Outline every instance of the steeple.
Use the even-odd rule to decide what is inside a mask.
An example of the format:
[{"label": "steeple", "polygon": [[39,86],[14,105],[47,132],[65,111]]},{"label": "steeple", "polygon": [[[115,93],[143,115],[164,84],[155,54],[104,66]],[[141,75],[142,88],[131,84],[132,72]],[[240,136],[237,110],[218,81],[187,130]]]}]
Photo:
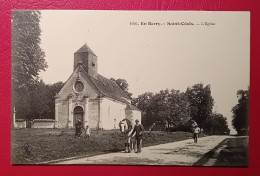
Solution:
[{"label": "steeple", "polygon": [[78,66],[80,62],[82,65],[82,66],[89,75],[94,76],[97,74],[97,57],[95,53],[86,45],[88,44],[84,44],[81,48],[74,53],[74,71]]}]

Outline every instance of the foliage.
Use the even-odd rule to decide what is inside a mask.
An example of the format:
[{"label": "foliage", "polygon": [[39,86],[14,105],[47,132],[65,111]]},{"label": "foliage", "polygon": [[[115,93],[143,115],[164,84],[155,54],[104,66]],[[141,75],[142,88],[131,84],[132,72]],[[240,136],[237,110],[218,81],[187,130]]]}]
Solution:
[{"label": "foliage", "polygon": [[32,91],[31,96],[32,97],[31,100],[30,105],[31,103],[30,119],[54,119],[55,117],[55,97],[63,86],[63,84],[62,82],[58,82],[54,84],[46,84],[41,80],[36,86],[34,90]]},{"label": "foliage", "polygon": [[55,97],[56,95],[60,90],[64,84],[62,82],[58,82],[53,84],[46,84],[41,80],[39,80],[39,81],[35,83],[34,88],[30,91],[30,95],[28,96],[24,96],[22,97],[26,99],[26,105],[28,105],[28,108],[25,114],[20,109],[24,107],[23,103],[22,105],[18,104],[17,106],[19,107],[16,114],[17,118],[21,118],[30,120],[35,119],[54,119],[55,117]]},{"label": "foliage", "polygon": [[131,103],[136,106],[136,107],[142,111],[142,123],[144,126],[144,128],[148,128],[157,120],[153,118],[154,116],[152,110],[152,108],[151,103],[152,103],[151,99],[154,95],[154,94],[150,92],[146,92],[146,93],[140,95],[136,98],[133,98]]},{"label": "foliage", "polygon": [[208,85],[204,87],[202,83],[199,84],[196,84],[191,87],[192,88],[188,87],[186,91],[186,95],[187,95],[190,106],[190,114],[191,118],[197,122],[200,127],[206,128],[203,123],[205,120],[211,116],[214,103],[213,97],[211,95],[210,85]]},{"label": "foliage", "polygon": [[35,84],[35,80],[38,76],[40,71],[44,71],[47,67],[47,63],[45,61],[45,54],[40,47],[40,43],[41,41],[40,37],[41,31],[39,23],[41,15],[40,11],[31,11],[27,10],[25,11],[12,11],[12,80],[15,86],[19,88],[31,88],[29,87]]},{"label": "foliage", "polygon": [[110,78],[110,80],[115,81],[119,86],[126,94],[127,96],[128,94],[129,98],[132,98],[132,92],[131,94],[128,90],[130,89],[128,89],[129,85],[125,79],[123,79],[119,78],[119,79]]},{"label": "foliage", "polygon": [[207,128],[204,128],[204,132],[207,134],[213,135],[225,135],[230,134],[230,130],[229,130],[226,117],[225,117],[221,114],[217,113],[213,113],[211,116],[204,121],[204,126]]},{"label": "foliage", "polygon": [[175,90],[170,90],[170,92],[167,88],[166,90],[162,90],[158,93],[155,94],[151,93],[145,93],[132,100],[132,104],[136,105],[143,113],[142,116],[142,122],[145,127],[148,128],[154,123],[156,123],[157,129],[159,125],[161,127],[159,128],[164,128],[166,123],[169,126],[179,126],[180,124],[189,120],[189,106],[187,98],[185,94]]},{"label": "foliage", "polygon": [[223,115],[219,114],[213,113],[212,112],[214,101],[211,95],[210,86],[208,85],[204,87],[203,84],[196,84],[190,88],[187,88],[187,92],[181,92],[178,90],[170,90],[166,89],[154,94],[155,93],[147,92],[140,95],[136,98],[132,98],[132,104],[138,107],[142,112],[142,123],[147,130],[155,123],[154,130],[165,130],[167,129],[171,131],[192,131],[192,125],[195,121],[198,125],[204,129],[206,134],[229,134],[229,131],[226,119]]},{"label": "foliage", "polygon": [[47,64],[45,61],[45,54],[40,47],[40,43],[41,41],[40,37],[41,31],[39,23],[41,15],[40,11],[33,11],[28,10],[24,11],[12,11],[12,67],[12,105],[20,113],[16,115],[19,118],[28,118],[31,109],[30,105],[31,93],[35,87],[38,82],[39,71],[43,71],[47,68]]},{"label": "foliage", "polygon": [[234,127],[239,135],[245,134],[245,131],[248,131],[249,127],[249,90],[239,90],[238,92],[237,90],[238,104],[236,105],[232,108],[233,116],[232,123],[233,127]]}]

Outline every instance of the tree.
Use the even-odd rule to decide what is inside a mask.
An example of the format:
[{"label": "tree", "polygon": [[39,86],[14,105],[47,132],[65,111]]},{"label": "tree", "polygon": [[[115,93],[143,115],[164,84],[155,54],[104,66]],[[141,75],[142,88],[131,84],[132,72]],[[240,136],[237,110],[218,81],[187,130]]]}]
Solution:
[{"label": "tree", "polygon": [[167,90],[162,90],[158,93],[155,94],[151,93],[145,93],[132,100],[132,104],[136,105],[143,113],[142,114],[142,122],[145,127],[149,127],[150,126],[154,123],[156,123],[156,127],[158,130],[158,125],[162,130],[165,126],[166,123],[168,126],[167,128],[171,127],[175,127],[175,128],[179,127],[189,120],[189,107],[188,100],[185,93],[173,89],[171,90],[165,89]]},{"label": "tree", "polygon": [[153,97],[152,102],[152,108],[157,117],[157,121],[168,124],[168,128],[173,127],[177,128],[180,124],[185,122],[189,120],[189,107],[188,100],[185,94],[186,93],[183,93],[178,90],[174,90],[174,89],[170,90],[170,92],[167,88],[166,90],[162,90]]},{"label": "tree", "polygon": [[205,120],[211,116],[214,103],[214,100],[212,96],[211,95],[210,85],[208,85],[204,87],[202,83],[198,84],[196,84],[191,87],[192,88],[188,87],[186,91],[186,92],[190,106],[190,114],[191,118],[197,122],[199,126],[203,127],[204,126],[203,123]]},{"label": "tree", "polygon": [[12,11],[12,79],[15,84],[19,88],[28,88],[30,84],[33,84],[35,80],[38,76],[40,71],[44,71],[47,67],[47,63],[45,61],[45,54],[42,50],[40,46],[41,39],[40,38],[41,31],[39,23],[41,15],[40,11],[31,11]]},{"label": "tree", "polygon": [[204,121],[204,125],[206,128],[204,129],[204,133],[211,135],[228,135],[230,132],[227,122],[227,118],[225,117],[221,114],[217,113],[213,113],[211,116]]},{"label": "tree", "polygon": [[40,40],[41,31],[39,23],[41,15],[40,11],[30,10],[24,11],[12,11],[12,60],[12,106],[15,106],[17,111],[17,118],[27,118],[28,115],[31,108],[30,107],[29,100],[31,95],[31,91],[36,87],[36,85],[39,81],[38,79],[40,71],[44,71],[47,67],[47,64],[45,60],[45,54],[40,46],[41,38]]},{"label": "tree", "polygon": [[229,134],[228,125],[226,119],[222,114],[212,113],[214,102],[209,85],[205,86],[202,84],[197,84],[191,87],[189,87],[185,93],[178,90],[168,90],[168,89],[155,93],[148,92],[138,96],[138,97],[132,99],[132,104],[138,107],[142,112],[142,123],[144,127],[148,128],[155,123],[154,129],[160,130],[165,128],[165,126],[172,131],[186,131],[191,132],[191,128],[194,121],[201,127],[204,129],[207,134]]},{"label": "tree", "polygon": [[146,92],[146,93],[140,95],[136,98],[133,98],[131,103],[136,106],[136,107],[142,111],[142,123],[144,126],[146,128],[153,124],[156,120],[155,121],[154,115],[152,111],[151,104],[151,100],[154,95],[154,94],[150,92]]},{"label": "tree", "polygon": [[236,105],[232,108],[233,116],[232,123],[233,127],[234,127],[239,135],[243,135],[247,133],[245,132],[248,131],[249,127],[249,90],[239,90],[238,92],[237,90],[238,104]]},{"label": "tree", "polygon": [[41,79],[40,82],[37,84],[35,89],[31,93],[31,100],[30,105],[31,103],[30,115],[32,119],[54,119],[55,117],[55,97],[60,90],[63,86],[64,85],[62,82],[58,82],[54,84],[48,84],[46,85]]},{"label": "tree", "polygon": [[131,94],[128,90],[129,85],[125,79],[121,79],[121,78],[118,79],[110,78],[110,80],[115,81],[124,92],[131,98],[132,98],[132,92]]},{"label": "tree", "polygon": [[172,123],[172,124],[176,126],[176,127],[184,124],[188,121],[190,120],[190,107],[187,95],[184,93],[177,90],[172,89],[170,92],[168,101],[169,107],[170,111],[171,109],[170,115]]}]

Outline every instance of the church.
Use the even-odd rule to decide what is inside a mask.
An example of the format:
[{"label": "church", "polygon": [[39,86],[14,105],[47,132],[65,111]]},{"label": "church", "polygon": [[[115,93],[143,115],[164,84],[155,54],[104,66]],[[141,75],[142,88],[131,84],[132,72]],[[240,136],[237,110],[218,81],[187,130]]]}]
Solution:
[{"label": "church", "polygon": [[74,54],[74,63],[73,72],[57,95],[55,101],[55,128],[75,128],[75,123],[79,120],[82,122],[84,129],[88,124],[91,129],[104,129],[106,130],[119,128],[118,124],[122,120],[126,118],[133,122],[133,121],[137,119],[141,122],[141,111],[131,104],[131,100],[115,81],[113,81],[99,74],[98,73],[98,59],[95,53],[85,44],[78,50]]}]

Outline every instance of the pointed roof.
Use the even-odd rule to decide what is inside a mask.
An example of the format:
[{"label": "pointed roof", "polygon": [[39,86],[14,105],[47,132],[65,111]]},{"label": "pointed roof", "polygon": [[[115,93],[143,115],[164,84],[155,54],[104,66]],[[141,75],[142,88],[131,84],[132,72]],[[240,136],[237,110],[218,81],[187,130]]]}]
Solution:
[{"label": "pointed roof", "polygon": [[82,69],[82,73],[81,75],[91,81],[99,92],[104,96],[109,97],[113,99],[124,103],[129,104],[128,99],[130,102],[130,97],[122,90],[116,82],[109,79],[99,74],[97,74],[94,76],[89,75],[80,64],[75,70],[74,72],[78,70],[80,66]]},{"label": "pointed roof", "polygon": [[142,111],[140,110],[135,106],[131,104],[128,104],[126,108],[126,110],[133,110]]},{"label": "pointed roof", "polygon": [[96,56],[96,54],[90,49],[86,43],[80,48],[80,49],[75,52],[76,53],[80,53],[87,52],[92,54]]},{"label": "pointed roof", "polygon": [[128,103],[125,99],[131,100],[130,99],[126,94],[119,86],[117,83],[109,79],[108,79],[101,75],[98,74],[95,76],[94,77],[89,75],[90,80],[93,82],[98,89],[103,95],[119,101],[126,103]]}]

